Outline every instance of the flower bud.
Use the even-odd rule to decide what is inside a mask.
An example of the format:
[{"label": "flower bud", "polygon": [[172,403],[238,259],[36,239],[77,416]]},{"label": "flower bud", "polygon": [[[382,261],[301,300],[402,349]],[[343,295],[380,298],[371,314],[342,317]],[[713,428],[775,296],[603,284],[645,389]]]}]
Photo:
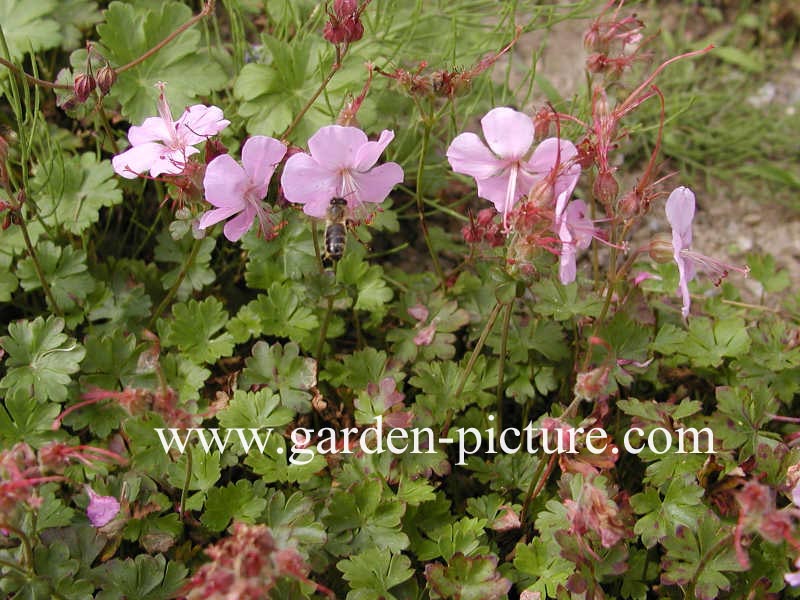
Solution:
[{"label": "flower bud", "polygon": [[613,175],[610,171],[601,171],[598,175],[593,184],[593,196],[602,204],[607,207],[615,200],[619,192],[619,187]]},{"label": "flower bud", "polygon": [[106,95],[114,84],[117,78],[116,71],[108,65],[106,65],[97,71],[97,85],[103,95]]},{"label": "flower bud", "polygon": [[84,103],[89,97],[96,87],[96,83],[94,78],[91,74],[83,73],[78,73],[74,79],[74,84],[73,88],[75,96],[79,103]]},{"label": "flower bud", "polygon": [[334,44],[351,43],[360,40],[363,36],[364,31],[360,17],[367,2],[360,6],[358,0],[334,0],[333,5],[333,12],[328,14],[330,18],[324,29],[323,36],[326,40]]},{"label": "flower bud", "polygon": [[674,251],[671,238],[665,234],[658,234],[651,242],[649,246],[649,256],[657,263],[668,263],[674,260]]},{"label": "flower bud", "polygon": [[618,204],[618,213],[625,218],[628,219],[632,218],[639,214],[640,210],[640,203],[635,191],[630,191],[622,197]]},{"label": "flower bud", "polygon": [[547,108],[542,108],[537,112],[533,118],[534,128],[534,140],[543,140],[549,136],[550,128],[550,122],[552,115],[552,111]]}]

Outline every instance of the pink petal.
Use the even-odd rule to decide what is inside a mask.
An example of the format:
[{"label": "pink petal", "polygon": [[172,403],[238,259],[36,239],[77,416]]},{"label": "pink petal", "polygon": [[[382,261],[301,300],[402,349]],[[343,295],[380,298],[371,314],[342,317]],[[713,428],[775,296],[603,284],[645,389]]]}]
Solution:
[{"label": "pink petal", "polygon": [[590,245],[594,231],[594,225],[592,221],[585,216],[588,211],[586,204],[581,200],[575,200],[568,205],[565,212],[564,218],[567,225],[570,229],[575,239],[575,244],[578,249],[586,249]]},{"label": "pink petal", "polygon": [[120,504],[118,500],[112,496],[100,496],[89,487],[87,486],[86,490],[90,500],[86,510],[87,516],[94,527],[99,528],[105,526],[115,518],[120,510]]},{"label": "pink petal", "polygon": [[285,196],[290,202],[304,204],[304,212],[312,217],[324,218],[332,198],[341,194],[339,188],[341,179],[338,174],[322,168],[316,160],[307,154],[301,153],[291,156],[286,162],[281,179],[281,185]]},{"label": "pink petal", "polygon": [[192,155],[196,154],[200,151],[194,147],[188,146],[186,147],[173,150],[169,150],[160,156],[150,167],[150,175],[153,177],[163,174],[179,174],[184,172],[188,157]]},{"label": "pink petal", "polygon": [[237,216],[226,223],[223,230],[225,237],[232,242],[236,242],[252,227],[256,212],[255,208],[248,204],[246,208]]},{"label": "pink petal", "polygon": [[[507,191],[511,175],[507,172],[500,176],[477,180],[478,196],[492,202],[495,206],[498,212],[503,213],[505,209],[505,204]],[[517,180],[514,197],[508,210],[512,210],[517,201],[522,197],[528,194],[536,181],[536,177],[523,170],[517,170]]]},{"label": "pink petal", "polygon": [[130,179],[134,179],[141,173],[149,170],[153,164],[159,161],[161,156],[167,149],[164,145],[154,142],[150,142],[134,146],[122,153],[112,158],[112,165],[115,172],[122,177]]},{"label": "pink petal", "polygon": [[507,107],[498,107],[488,112],[481,120],[482,129],[486,140],[492,151],[501,158],[508,159],[515,161],[520,159],[529,151],[534,139],[534,129],[532,119],[525,114]]},{"label": "pink petal", "polygon": [[417,346],[427,346],[431,344],[435,336],[436,332],[436,323],[432,321],[428,326],[424,327],[417,333],[413,339],[414,344]]},{"label": "pink petal", "polygon": [[141,126],[130,126],[128,133],[128,138],[132,146],[135,146],[154,141],[169,142],[172,140],[172,133],[164,120],[159,117],[150,117],[145,119]]},{"label": "pink petal", "polygon": [[679,289],[682,299],[682,308],[681,313],[683,318],[686,319],[689,313],[691,301],[688,285],[689,278],[687,272],[687,266],[689,266],[689,261],[681,257],[676,257],[676,260],[679,272]]},{"label": "pink petal", "polygon": [[408,411],[389,412],[383,416],[383,422],[385,426],[400,429],[406,429],[412,425],[414,416],[412,412]]},{"label": "pink petal", "polygon": [[[390,162],[378,166],[367,172],[352,172],[351,176],[355,184],[357,199],[355,200],[365,203],[380,203],[387,197],[394,186],[402,182],[404,176],[402,168],[396,163]],[[348,197],[348,205],[352,205],[352,201]]]},{"label": "pink petal", "polygon": [[232,206],[221,208],[216,208],[205,212],[201,217],[198,226],[199,229],[205,229],[228,218],[245,209],[244,202],[241,207]]},{"label": "pink petal", "polygon": [[356,158],[361,147],[368,143],[368,138],[362,130],[354,127],[346,127],[335,125],[321,127],[308,141],[309,150],[312,156],[322,168],[331,171],[337,171],[344,168],[352,168],[356,163]]},{"label": "pink petal", "polygon": [[575,281],[576,275],[576,258],[577,250],[566,223],[562,223],[559,232],[559,237],[562,243],[559,264],[559,277],[562,284],[566,285]]},{"label": "pink petal", "polygon": [[447,151],[447,157],[454,172],[470,175],[477,180],[486,179],[498,176],[507,168],[506,161],[497,158],[475,133],[463,133],[456,137],[451,143]]},{"label": "pink petal", "polygon": [[229,125],[230,121],[224,119],[222,110],[215,106],[194,105],[187,108],[176,123],[176,131],[185,144],[192,145],[205,141],[209,137],[213,136]]},{"label": "pink petal", "polygon": [[[564,165],[568,163],[577,156],[577,149],[569,140],[552,137],[546,139],[539,143],[530,158],[525,165],[526,169],[533,172],[541,174],[548,174],[556,165],[557,159],[560,165]],[[578,173],[581,168],[578,165]]]},{"label": "pink petal", "polygon": [[352,168],[358,171],[365,171],[371,168],[378,160],[380,156],[388,145],[394,138],[394,131],[387,130],[383,130],[377,141],[370,141],[366,143],[357,151],[354,164]]},{"label": "pink petal", "polygon": [[417,304],[407,309],[408,314],[414,318],[419,321],[424,321],[428,320],[429,312],[428,308],[421,304]]},{"label": "pink petal", "polygon": [[240,210],[245,206],[244,194],[249,182],[247,175],[244,170],[230,155],[224,154],[213,159],[207,166],[203,182],[206,201],[219,208],[236,208]]},{"label": "pink petal", "polygon": [[269,182],[277,166],[283,158],[287,150],[287,146],[274,138],[263,136],[253,136],[244,143],[242,150],[242,163],[252,185],[256,186],[256,192],[259,198],[265,198]]},{"label": "pink petal", "polygon": [[642,271],[637,273],[634,277],[633,282],[634,286],[639,286],[643,282],[650,279],[659,280],[663,279],[661,277],[655,274],[646,271]]},{"label": "pink petal", "polygon": [[688,188],[681,186],[672,191],[666,203],[665,207],[667,219],[673,230],[673,242],[676,252],[681,249],[690,248],[692,241],[692,224],[695,213],[695,194]]}]

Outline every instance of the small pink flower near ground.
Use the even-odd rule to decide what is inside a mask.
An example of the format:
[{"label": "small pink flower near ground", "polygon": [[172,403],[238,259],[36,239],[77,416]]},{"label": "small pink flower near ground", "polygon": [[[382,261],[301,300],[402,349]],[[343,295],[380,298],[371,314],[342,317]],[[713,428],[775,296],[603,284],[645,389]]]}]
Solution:
[{"label": "small pink flower near ground", "polygon": [[728,275],[729,270],[734,270],[741,273],[746,277],[749,272],[749,267],[742,268],[733,266],[690,250],[692,242],[692,225],[695,214],[695,194],[688,188],[681,186],[672,191],[666,203],[665,209],[668,221],[672,229],[672,244],[673,256],[679,271],[679,289],[682,299],[682,306],[681,313],[684,319],[688,317],[691,301],[688,284],[694,277],[696,273],[696,265],[702,266],[714,276],[717,284]]},{"label": "small pink flower near ground", "polygon": [[199,229],[205,229],[219,222],[232,217],[224,226],[224,234],[227,239],[234,242],[239,240],[252,226],[254,219],[258,217],[262,235],[268,238],[273,226],[261,201],[266,197],[269,183],[276,168],[286,153],[287,147],[282,143],[270,137],[262,136],[254,136],[247,140],[242,147],[242,163],[241,167],[229,154],[221,155],[212,160],[207,166],[203,182],[206,200],[216,208],[205,212],[200,218]]},{"label": "small pink flower near ground", "polygon": [[379,204],[386,198],[394,186],[402,182],[404,174],[401,167],[393,161],[376,166],[379,157],[394,137],[394,132],[387,130],[382,131],[377,141],[369,141],[366,134],[358,128],[333,125],[322,127],[308,141],[310,154],[302,153],[294,154],[287,160],[281,179],[281,183],[285,197],[291,202],[303,205],[303,210],[307,215],[318,218],[325,218],[332,197],[341,197],[347,201],[350,216],[357,220],[365,219],[370,215],[366,204]]},{"label": "small pink flower near ground", "polygon": [[222,110],[216,106],[194,105],[186,108],[177,121],[173,121],[172,114],[164,93],[165,84],[159,81],[158,117],[149,117],[139,126],[131,126],[128,132],[128,137],[131,147],[124,152],[115,156],[112,160],[114,171],[123,178],[134,179],[146,170],[153,177],[163,174],[177,175],[184,171],[188,157],[199,152],[195,145],[218,133],[231,122],[223,118]]},{"label": "small pink flower near ground", "polygon": [[88,507],[87,505],[86,513],[93,527],[97,528],[101,528],[108,524],[116,517],[120,510],[120,504],[118,500],[112,496],[102,496],[96,493],[88,484],[85,488],[90,500]]},{"label": "small pink flower near ground", "polygon": [[574,189],[580,174],[580,166],[572,160],[577,156],[577,150],[571,142],[554,138],[545,139],[530,153],[534,140],[534,123],[528,115],[507,107],[497,107],[488,112],[480,121],[486,144],[473,132],[462,133],[453,140],[447,151],[447,156],[453,171],[471,176],[476,180],[479,196],[492,202],[503,217],[504,228],[508,233],[508,218],[516,202],[522,197],[530,193],[535,184],[546,178],[554,169],[558,169],[553,186],[553,195],[563,207]]}]

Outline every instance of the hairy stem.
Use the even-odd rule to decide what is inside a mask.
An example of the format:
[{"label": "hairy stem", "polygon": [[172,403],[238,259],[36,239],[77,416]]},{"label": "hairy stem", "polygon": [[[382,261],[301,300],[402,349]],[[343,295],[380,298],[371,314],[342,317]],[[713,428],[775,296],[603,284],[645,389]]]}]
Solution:
[{"label": "hairy stem", "polygon": [[195,15],[157,44],[140,56],[132,61],[114,70],[118,74],[124,72],[138,65],[152,56],[172,41],[179,35],[190,28],[199,21],[214,11],[215,0],[208,0],[204,5],[202,10],[196,15]]},{"label": "hairy stem", "polygon": [[189,270],[193,264],[202,244],[203,238],[194,240],[191,250],[176,280],[164,298],[155,310],[148,323],[147,328],[151,331],[157,320],[172,301],[177,293]]},{"label": "hairy stem", "polygon": [[[504,304],[500,303],[496,303],[473,350],[471,355],[454,392],[453,397],[458,398],[461,396],[467,380],[473,368],[489,334]],[[447,413],[445,421],[441,431],[441,435],[446,436],[451,424],[454,412],[451,407]]]},{"label": "hairy stem", "polygon": [[327,296],[327,305],[325,314],[322,325],[320,329],[320,333],[315,355],[317,364],[318,365],[320,364],[324,348],[325,341],[329,325],[333,310],[333,296]]},{"label": "hairy stem", "polygon": [[341,68],[343,59],[347,52],[349,46],[345,46],[343,50],[336,46],[336,58],[328,73],[321,84],[311,97],[301,109],[290,124],[278,138],[286,140],[289,135],[301,121],[303,117],[326,88],[329,83],[338,70]]},{"label": "hairy stem", "polygon": [[503,402],[505,394],[504,385],[504,374],[510,322],[513,311],[513,301],[507,304],[502,326],[500,354],[498,368],[498,379],[496,407],[497,413],[497,423],[498,433],[502,431],[503,415]]},{"label": "hairy stem", "polygon": [[421,115],[423,119],[423,135],[418,164],[416,182],[416,193],[417,209],[420,222],[420,226],[436,273],[444,288],[446,284],[446,280],[437,256],[434,250],[425,219],[422,183],[422,178],[424,170],[424,163],[428,148],[432,125],[426,120],[425,115]]},{"label": "hairy stem", "polygon": [[21,232],[29,255],[33,263],[38,279],[47,298],[51,305],[53,312],[60,317],[65,316],[55,299],[50,286],[45,276],[29,235],[26,222],[22,214],[22,207],[18,207],[16,211],[16,215]]}]

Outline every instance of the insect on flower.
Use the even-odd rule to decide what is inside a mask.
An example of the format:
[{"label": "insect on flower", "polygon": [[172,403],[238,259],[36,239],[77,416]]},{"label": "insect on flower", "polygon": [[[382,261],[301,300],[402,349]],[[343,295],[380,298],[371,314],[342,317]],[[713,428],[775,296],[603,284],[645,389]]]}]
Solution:
[{"label": "insect on flower", "polygon": [[346,226],[346,214],[347,202],[344,198],[338,197],[334,197],[330,201],[326,216],[326,227],[324,236],[325,244],[326,258],[336,261],[341,259],[345,250],[347,233]]},{"label": "insect on flower", "polygon": [[369,141],[366,134],[358,128],[333,125],[322,127],[308,140],[309,154],[299,153],[292,155],[286,162],[281,179],[281,183],[285,197],[291,202],[303,205],[303,210],[307,215],[325,220],[332,198],[344,198],[347,204],[347,217],[357,222],[367,221],[372,214],[367,205],[381,203],[388,195],[392,188],[403,180],[403,169],[393,161],[375,166],[381,154],[395,136],[392,131],[384,130],[377,141]]}]

